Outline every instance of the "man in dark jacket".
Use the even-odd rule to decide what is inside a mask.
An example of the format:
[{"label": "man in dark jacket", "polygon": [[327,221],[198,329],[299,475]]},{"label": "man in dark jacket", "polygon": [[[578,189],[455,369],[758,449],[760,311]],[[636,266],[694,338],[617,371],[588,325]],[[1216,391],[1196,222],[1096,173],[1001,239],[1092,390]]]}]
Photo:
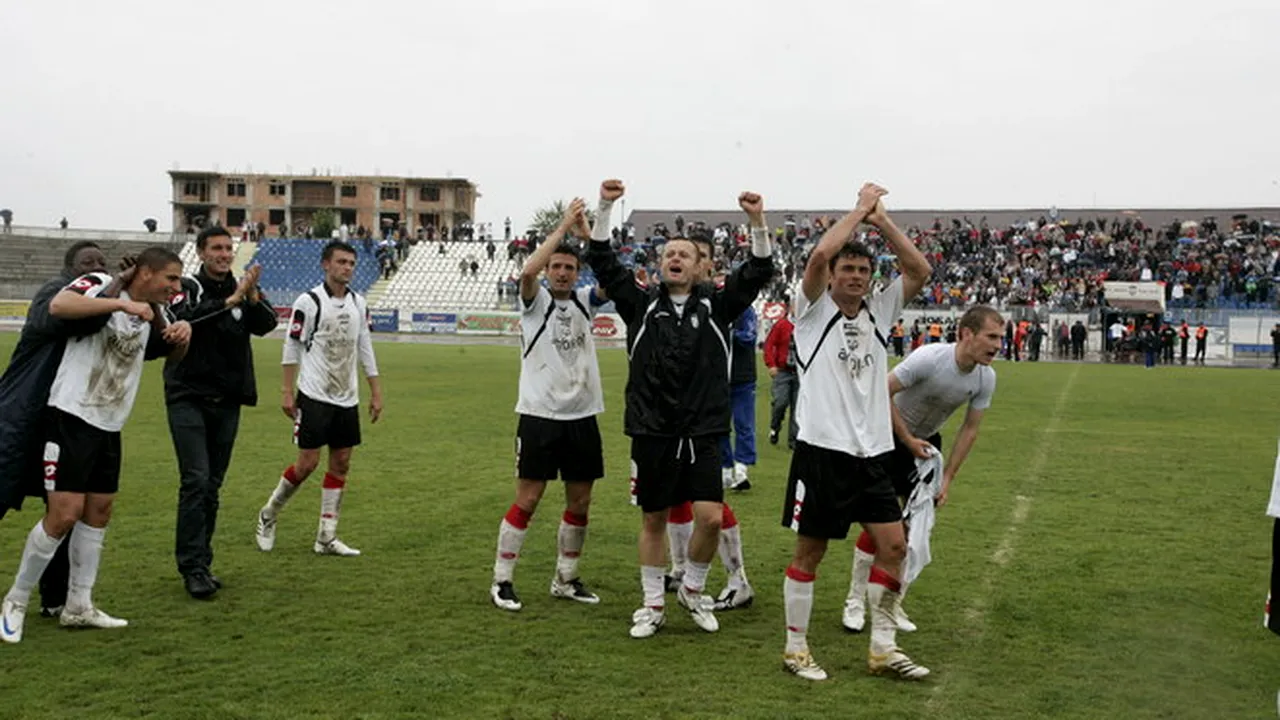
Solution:
[{"label": "man in dark jacket", "polygon": [[[8,366],[0,380],[0,518],[10,509],[21,509],[25,496],[46,497],[42,477],[43,416],[50,389],[68,339],[94,333],[105,324],[106,317],[72,321],[53,318],[49,313],[49,301],[66,285],[81,275],[107,270],[105,257],[96,242],[82,241],[73,244],[65,254],[62,274],[50,280],[36,292],[29,306],[26,320]],[[66,598],[69,566],[67,554],[68,543],[62,543],[40,581],[42,616],[57,616]],[[122,275],[102,295],[116,296],[127,277]]]},{"label": "man in dark jacket", "polygon": [[730,325],[756,298],[772,277],[771,248],[759,194],[742,193],[738,203],[749,216],[752,230],[752,256],[729,275],[721,289],[702,281],[698,247],[688,239],[674,238],[665,243],[661,259],[661,282],[641,288],[609,245],[612,203],[623,196],[622,182],[611,180],[602,183],[598,216],[586,259],[626,323],[629,364],[624,421],[626,434],[632,438],[632,462],[636,500],[645,514],[639,546],[645,604],[633,616],[632,638],[650,637],[665,623],[664,598],[665,528],[668,508],[689,500],[694,503],[695,527],[688,551],[689,561],[677,599],[703,631],[718,631],[712,599],[703,594],[709,562],[716,551],[723,513],[719,439],[728,432],[730,416]]},{"label": "man in dark jacket", "polygon": [[737,491],[744,491],[751,488],[747,469],[756,463],[755,436],[756,365],[755,349],[758,335],[758,320],[754,309],[749,306],[732,324],[730,386],[732,425],[733,433],[722,436],[720,444],[722,475],[722,484],[727,488]]},{"label": "man in dark jacket", "polygon": [[171,309],[179,319],[190,321],[193,330],[190,349],[180,362],[167,364],[164,371],[168,420],[178,460],[180,479],[175,547],[177,565],[188,593],[196,599],[210,598],[221,586],[220,580],[210,572],[213,554],[211,545],[219,503],[218,494],[228,468],[238,428],[241,406],[255,406],[257,399],[250,335],[264,336],[277,326],[277,313],[257,287],[260,267],[250,268],[238,282],[229,270],[233,259],[232,239],[224,228],[215,226],[202,231],[195,242],[202,264],[195,276],[182,278],[182,292],[174,298]]},{"label": "man in dark jacket", "polygon": [[1084,349],[1087,338],[1087,329],[1082,321],[1077,320],[1075,324],[1071,327],[1070,334],[1072,349],[1072,359],[1079,360],[1083,360],[1084,356]]}]

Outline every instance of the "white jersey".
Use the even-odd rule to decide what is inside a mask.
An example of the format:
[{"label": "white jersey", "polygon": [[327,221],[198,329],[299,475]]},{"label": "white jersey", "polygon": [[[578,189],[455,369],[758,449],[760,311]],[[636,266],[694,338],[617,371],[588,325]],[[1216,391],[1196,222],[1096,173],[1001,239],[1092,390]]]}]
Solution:
[{"label": "white jersey", "polygon": [[575,290],[569,299],[562,300],[554,299],[547,288],[539,286],[533,301],[524,305],[521,320],[522,339],[521,344],[522,358],[517,413],[555,420],[574,420],[602,413],[604,409],[602,388],[592,333],[592,322],[595,312],[590,303],[592,291],[590,287]]},{"label": "white jersey", "polygon": [[801,294],[797,302],[794,338],[800,376],[800,387],[796,410],[800,440],[812,445],[861,457],[872,457],[891,451],[894,446],[887,384],[888,362],[886,347],[891,329],[903,307],[903,285],[900,277],[881,291],[864,299],[859,312],[852,318],[845,317],[827,290],[812,304]]},{"label": "white jersey", "polygon": [[905,360],[894,368],[893,373],[904,389],[894,396],[894,402],[909,430],[915,437],[926,439],[939,432],[956,409],[966,403],[971,410],[984,410],[990,407],[996,383],[996,375],[993,368],[979,364],[967,373],[962,373],[955,361],[956,343],[926,345],[916,350]]},{"label": "white jersey", "polygon": [[372,345],[368,314],[364,299],[350,289],[342,298],[334,296],[324,283],[295,299],[289,331],[285,339],[282,365],[299,364],[298,390],[311,399],[342,407],[354,407],[360,403],[356,364],[357,358],[367,377],[377,377],[378,371]]},{"label": "white jersey", "polygon": [[[94,334],[68,340],[50,392],[48,405],[78,417],[93,427],[110,432],[120,432],[132,409],[140,382],[151,326],[149,322],[120,311],[112,312],[105,326]],[[80,277],[64,288],[91,297],[97,297],[111,282],[111,276],[99,272]],[[129,299],[127,293],[121,292],[120,299]]]}]

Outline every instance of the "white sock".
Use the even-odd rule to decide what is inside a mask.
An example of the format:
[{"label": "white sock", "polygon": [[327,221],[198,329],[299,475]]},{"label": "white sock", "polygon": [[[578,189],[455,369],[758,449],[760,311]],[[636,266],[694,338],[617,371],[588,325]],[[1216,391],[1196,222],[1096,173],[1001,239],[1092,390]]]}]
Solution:
[{"label": "white sock", "polygon": [[578,563],[585,540],[587,528],[587,516],[573,515],[566,511],[558,530],[557,541],[558,550],[557,567],[558,577],[563,583],[578,578]]},{"label": "white sock", "polygon": [[807,626],[809,622],[813,603],[814,591],[814,579],[812,575],[805,579],[798,579],[792,575],[804,577],[804,574],[789,567],[784,582],[784,594],[785,616],[787,629],[786,636],[786,652],[790,653],[807,651]]},{"label": "white sock", "polygon": [[705,584],[709,569],[709,563],[700,563],[690,560],[686,563],[686,571],[683,580],[684,587],[688,592],[696,594],[701,594],[705,588]]},{"label": "white sock", "polygon": [[4,599],[25,605],[29,602],[32,590],[39,582],[45,570],[64,538],[54,538],[48,535],[43,526],[43,521],[39,520],[30,532],[27,539],[14,584]]},{"label": "white sock", "polygon": [[73,613],[87,611],[93,607],[91,593],[97,577],[105,536],[105,528],[94,528],[78,520],[72,533],[69,549],[70,571],[66,608]]},{"label": "white sock", "polygon": [[494,583],[508,582],[512,580],[514,568],[523,544],[531,514],[525,512],[513,504],[500,524],[494,568]]},{"label": "white sock", "polygon": [[296,478],[294,466],[290,465],[282,474],[276,487],[263,510],[272,516],[277,515],[288,501],[297,491],[301,484]]},{"label": "white sock", "polygon": [[874,562],[874,554],[864,552],[860,549],[855,548],[852,569],[852,577],[847,602],[856,602],[865,606],[867,597],[869,576]]},{"label": "white sock", "polygon": [[693,530],[693,521],[683,523],[667,523],[667,533],[672,564],[672,575],[678,577],[684,574],[688,561],[688,548]]},{"label": "white sock", "polygon": [[739,526],[735,525],[729,528],[722,528],[719,538],[718,552],[721,560],[728,574],[728,588],[733,589],[739,589],[748,584],[746,579],[740,530]]},{"label": "white sock", "polygon": [[868,597],[871,619],[871,632],[870,651],[880,656],[896,649],[896,627],[895,611],[900,595],[882,584],[872,581],[868,587]]},{"label": "white sock", "polygon": [[664,580],[665,568],[658,566],[641,566],[641,572],[643,599],[644,606],[660,612],[664,610],[665,602],[665,587]]},{"label": "white sock", "polygon": [[345,479],[326,474],[322,488],[321,509],[317,540],[322,543],[330,542],[336,538],[336,530],[340,514],[342,499],[345,487]]}]

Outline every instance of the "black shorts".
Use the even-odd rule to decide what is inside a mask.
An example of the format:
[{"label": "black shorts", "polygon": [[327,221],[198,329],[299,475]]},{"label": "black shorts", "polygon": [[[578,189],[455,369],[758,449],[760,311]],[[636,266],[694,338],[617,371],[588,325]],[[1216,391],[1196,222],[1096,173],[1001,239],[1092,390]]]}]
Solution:
[{"label": "black shorts", "polygon": [[[909,448],[894,436],[895,445],[892,455],[894,488],[897,495],[904,500],[909,498],[918,480],[916,458]],[[926,439],[941,453],[942,447],[942,439],[940,433],[936,433]]]},{"label": "black shorts", "polygon": [[296,401],[296,410],[294,430],[294,440],[299,449],[306,450],[317,449],[327,446],[333,449],[342,449],[355,447],[361,444],[361,436],[358,405],[350,407],[343,407],[312,399],[299,392]]},{"label": "black shorts", "polygon": [[807,537],[830,539],[845,539],[853,523],[888,523],[900,521],[902,514],[892,478],[893,463],[892,452],[869,458],[861,458],[841,452],[814,446],[801,441],[797,443],[793,454],[781,524]]},{"label": "black shorts", "polygon": [[45,417],[43,467],[46,492],[65,492],[103,494],[114,494],[118,492],[121,463],[121,433],[103,430],[57,408],[48,407]]},{"label": "black shorts", "polygon": [[633,500],[645,513],[662,511],[688,501],[723,502],[723,491],[719,436],[712,435],[689,438],[638,436],[632,437],[631,466]]},{"label": "black shorts", "polygon": [[595,416],[572,420],[556,420],[521,414],[519,418],[515,444],[517,477],[526,480],[550,481],[559,478],[567,482],[594,481],[604,476],[602,441]]}]

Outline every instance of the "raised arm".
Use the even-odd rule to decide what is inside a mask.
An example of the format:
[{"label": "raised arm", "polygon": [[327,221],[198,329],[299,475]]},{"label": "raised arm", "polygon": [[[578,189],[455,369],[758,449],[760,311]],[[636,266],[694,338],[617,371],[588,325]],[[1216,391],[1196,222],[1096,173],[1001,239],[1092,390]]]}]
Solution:
[{"label": "raised arm", "polygon": [[722,321],[733,322],[755,301],[761,291],[767,286],[773,275],[772,244],[764,214],[762,196],[753,192],[742,192],[738,199],[739,205],[748,216],[751,240],[751,257],[736,268],[726,277],[724,286],[716,295],[716,314]]},{"label": "raised arm", "polygon": [[601,185],[596,222],[590,233],[591,238],[585,257],[587,263],[596,275],[598,283],[615,303],[620,313],[629,322],[636,307],[644,304],[644,292],[637,285],[633,273],[623,266],[610,244],[610,220],[613,203],[624,195],[625,187],[620,180],[606,180]]},{"label": "raised arm", "polygon": [[857,226],[868,217],[881,197],[887,193],[886,189],[871,183],[865,183],[860,190],[855,208],[826,230],[811,253],[805,270],[801,288],[806,300],[810,303],[815,302],[827,288],[830,273],[828,264],[852,235]]},{"label": "raised arm", "polygon": [[932,268],[925,256],[916,246],[894,223],[885,209],[882,201],[878,201],[866,220],[878,228],[887,240],[903,274],[903,303],[915,297],[920,291],[931,275]]},{"label": "raised arm", "polygon": [[551,256],[563,240],[570,228],[580,224],[580,218],[585,218],[585,202],[580,198],[575,198],[565,212],[560,222],[525,263],[520,275],[520,290],[521,298],[527,305],[533,301],[537,293],[539,276],[549,263]]}]

